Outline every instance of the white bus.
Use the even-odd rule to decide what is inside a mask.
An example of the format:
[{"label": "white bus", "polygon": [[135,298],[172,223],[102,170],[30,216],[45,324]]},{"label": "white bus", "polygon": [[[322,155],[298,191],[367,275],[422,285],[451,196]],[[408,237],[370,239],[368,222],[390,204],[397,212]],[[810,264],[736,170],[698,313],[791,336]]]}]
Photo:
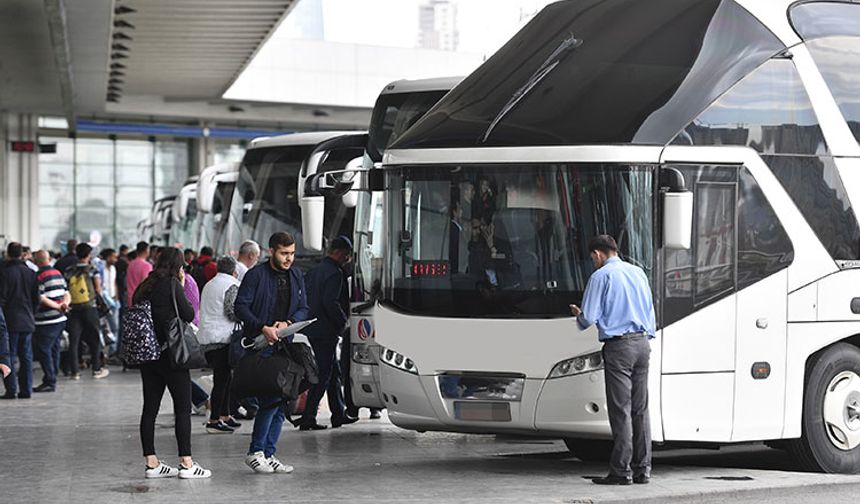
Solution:
[{"label": "white bus", "polygon": [[[350,347],[341,358],[352,358],[349,367],[349,377],[353,402],[357,407],[381,408],[385,406],[379,387],[378,346],[375,342],[373,315],[374,301],[380,290],[382,257],[382,194],[358,188],[346,197],[355,199],[354,264],[351,299],[350,330]],[[383,152],[451,89],[461,81],[463,77],[450,77],[414,80],[399,80],[386,85],[378,97],[373,109],[362,166],[365,171],[381,166]]]},{"label": "white bus", "polygon": [[586,244],[597,233],[613,234],[625,259],[644,268],[653,286],[659,331],[652,343],[650,401],[653,441],[715,444],[763,441],[788,449],[807,468],[831,472],[860,472],[860,227],[852,204],[860,195],[860,3],[780,0],[606,0],[557,2],[546,7],[503,48],[453,90],[384,153],[384,184],[372,184],[383,196],[384,215],[381,296],[375,308],[376,340],[382,346],[381,389],[391,421],[406,429],[558,436],[577,454],[587,458],[607,449],[609,437],[600,349],[595,328],[580,331],[567,305],[579,302],[592,268]]},{"label": "white bus", "polygon": [[171,224],[169,228],[169,238],[166,244],[184,249],[189,248],[197,251],[197,236],[199,215],[197,201],[197,189],[198,177],[190,177],[173,202],[171,214]]},{"label": "white bus", "polygon": [[255,139],[249,145],[241,163],[231,201],[228,220],[221,243],[220,253],[237,254],[242,241],[251,239],[259,243],[265,254],[270,235],[277,231],[288,231],[297,238],[296,264],[304,270],[318,263],[323,257],[324,240],[343,234],[352,236],[354,209],[341,203],[336,196],[318,217],[326,222],[323,231],[317,239],[303,240],[302,220],[306,217],[299,207],[298,189],[301,170],[307,170],[308,163],[322,165],[315,172],[343,170],[348,162],[362,156],[366,137],[366,132],[335,131],[298,133]]},{"label": "white bus", "polygon": [[222,163],[205,168],[201,173],[197,183],[197,207],[199,214],[195,250],[205,246],[213,247],[216,252],[221,254],[224,250],[222,240],[227,223],[227,216],[236,181],[238,177],[239,163]]},{"label": "white bus", "polygon": [[170,195],[158,199],[153,202],[151,214],[149,221],[148,231],[151,235],[142,237],[143,240],[148,241],[153,245],[164,246],[169,245],[169,235],[172,222],[172,215],[173,205],[176,195]]}]

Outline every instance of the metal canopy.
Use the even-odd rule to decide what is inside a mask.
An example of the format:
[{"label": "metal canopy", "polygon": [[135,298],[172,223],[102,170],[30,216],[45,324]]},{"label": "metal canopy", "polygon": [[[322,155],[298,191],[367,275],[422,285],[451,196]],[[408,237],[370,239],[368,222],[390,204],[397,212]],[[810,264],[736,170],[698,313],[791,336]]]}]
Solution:
[{"label": "metal canopy", "polygon": [[114,12],[110,57],[110,63],[125,65],[116,85],[120,101],[123,95],[159,95],[167,99],[186,98],[220,98],[249,62],[258,49],[296,4],[298,0],[249,0],[238,2],[231,0],[117,0]]},{"label": "metal canopy", "polygon": [[322,104],[272,103],[222,99],[223,95],[299,0],[4,0],[0,2],[0,110],[67,117],[73,130],[75,118],[132,121],[180,121],[186,124],[216,123],[233,127],[275,127],[279,129],[353,128],[367,125],[371,111],[365,107],[335,107]]}]

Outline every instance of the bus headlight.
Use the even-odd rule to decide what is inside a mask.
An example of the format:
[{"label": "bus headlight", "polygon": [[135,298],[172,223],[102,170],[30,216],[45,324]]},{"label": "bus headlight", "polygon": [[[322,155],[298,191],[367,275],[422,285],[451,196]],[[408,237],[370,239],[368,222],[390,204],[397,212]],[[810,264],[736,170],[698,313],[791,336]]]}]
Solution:
[{"label": "bus headlight", "polygon": [[549,379],[571,376],[595,371],[603,368],[602,353],[600,351],[578,356],[560,362],[555,365],[549,375]]},{"label": "bus headlight", "polygon": [[398,369],[414,374],[418,374],[417,368],[412,360],[390,349],[380,347],[380,359],[386,364]]},{"label": "bus headlight", "polygon": [[376,364],[372,354],[370,346],[365,344],[352,344],[352,357],[353,361],[359,364],[369,365]]}]

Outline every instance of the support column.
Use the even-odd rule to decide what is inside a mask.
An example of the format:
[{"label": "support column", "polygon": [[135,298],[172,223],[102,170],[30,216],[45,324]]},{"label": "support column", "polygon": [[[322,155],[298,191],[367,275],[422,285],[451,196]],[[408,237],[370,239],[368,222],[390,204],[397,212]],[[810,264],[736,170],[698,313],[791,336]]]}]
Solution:
[{"label": "support column", "polygon": [[[35,248],[42,246],[39,228],[39,207],[38,194],[39,184],[38,161],[38,141],[37,137],[38,119],[37,115],[6,112],[0,112],[0,140],[3,144],[0,148],[0,246],[4,247],[8,242],[17,241]],[[35,143],[35,152],[11,152],[12,141],[27,141]]]}]

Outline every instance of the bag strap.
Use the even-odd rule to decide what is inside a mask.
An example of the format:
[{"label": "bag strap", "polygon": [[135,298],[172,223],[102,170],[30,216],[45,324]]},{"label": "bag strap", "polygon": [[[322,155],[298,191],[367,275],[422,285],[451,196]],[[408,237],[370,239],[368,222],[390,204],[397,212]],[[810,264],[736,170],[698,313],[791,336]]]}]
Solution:
[{"label": "bag strap", "polygon": [[172,299],[177,319],[181,320],[180,314],[179,313],[177,300],[175,292],[175,288],[173,286],[171,281],[171,287]]}]

